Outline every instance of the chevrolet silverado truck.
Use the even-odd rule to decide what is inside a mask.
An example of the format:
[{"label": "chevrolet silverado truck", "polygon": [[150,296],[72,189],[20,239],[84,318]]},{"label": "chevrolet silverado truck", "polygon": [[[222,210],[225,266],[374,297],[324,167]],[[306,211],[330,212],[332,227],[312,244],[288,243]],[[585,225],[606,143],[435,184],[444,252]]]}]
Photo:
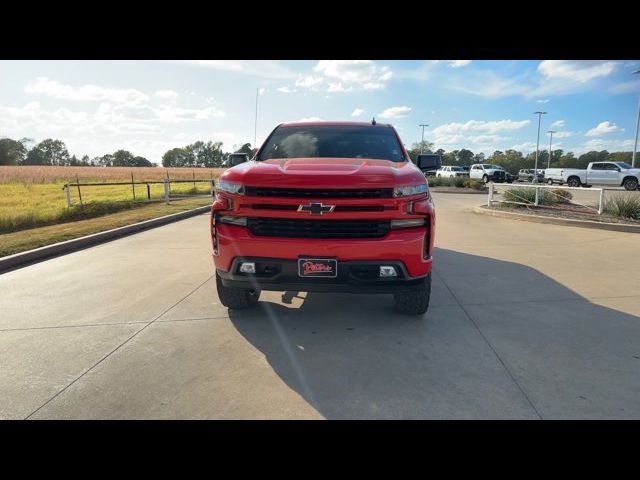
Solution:
[{"label": "chevrolet silverado truck", "polygon": [[213,203],[210,226],[218,296],[222,304],[231,309],[249,308],[257,303],[261,290],[393,294],[396,311],[419,315],[427,311],[430,299],[432,259],[435,229],[435,209],[423,171],[439,167],[440,157],[419,154],[414,165],[393,126],[373,123],[347,122],[282,123],[274,129],[252,159],[228,169],[220,176]]},{"label": "chevrolet silverado truck", "polygon": [[622,186],[628,191],[638,190],[640,182],[640,169],[634,168],[630,165],[624,162],[590,162],[587,169],[549,168],[545,170],[545,176],[547,183],[551,185],[555,183],[562,184],[566,184],[571,187],[578,187],[583,186],[588,187],[593,185],[612,186]]}]

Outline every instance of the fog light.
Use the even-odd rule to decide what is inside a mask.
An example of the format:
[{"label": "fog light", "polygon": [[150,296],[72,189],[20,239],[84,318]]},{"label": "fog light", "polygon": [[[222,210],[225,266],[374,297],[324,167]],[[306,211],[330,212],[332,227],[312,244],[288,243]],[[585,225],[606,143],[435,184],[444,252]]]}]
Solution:
[{"label": "fog light", "polygon": [[255,263],[253,262],[244,262],[240,264],[240,269],[239,269],[241,273],[255,273]]},{"label": "fog light", "polygon": [[379,269],[379,276],[382,277],[395,277],[397,276],[397,272],[394,266],[380,266]]}]

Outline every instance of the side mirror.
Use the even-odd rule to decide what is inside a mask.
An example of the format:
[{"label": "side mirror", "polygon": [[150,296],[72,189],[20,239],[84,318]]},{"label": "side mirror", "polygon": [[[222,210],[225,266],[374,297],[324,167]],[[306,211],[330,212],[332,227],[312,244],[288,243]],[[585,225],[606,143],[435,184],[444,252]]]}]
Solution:
[{"label": "side mirror", "polygon": [[442,166],[442,160],[440,155],[434,154],[419,154],[416,160],[416,164],[420,170],[427,171],[432,170],[436,170]]},{"label": "side mirror", "polygon": [[228,166],[232,167],[248,161],[250,159],[249,158],[248,154],[244,153],[234,153],[229,155],[227,162]]}]

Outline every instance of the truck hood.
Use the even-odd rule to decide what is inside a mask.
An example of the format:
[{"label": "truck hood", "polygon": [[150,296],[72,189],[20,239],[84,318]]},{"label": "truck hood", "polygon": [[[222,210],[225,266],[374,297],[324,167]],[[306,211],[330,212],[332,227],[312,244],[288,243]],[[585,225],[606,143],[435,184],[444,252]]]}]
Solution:
[{"label": "truck hood", "polygon": [[375,159],[345,158],[298,158],[296,159],[274,159],[263,161],[252,161],[241,164],[227,170],[221,175],[220,179],[225,181],[236,182],[251,186],[264,186],[298,188],[391,188],[395,186],[420,184],[425,182],[425,178],[421,171],[411,162],[396,162]]}]

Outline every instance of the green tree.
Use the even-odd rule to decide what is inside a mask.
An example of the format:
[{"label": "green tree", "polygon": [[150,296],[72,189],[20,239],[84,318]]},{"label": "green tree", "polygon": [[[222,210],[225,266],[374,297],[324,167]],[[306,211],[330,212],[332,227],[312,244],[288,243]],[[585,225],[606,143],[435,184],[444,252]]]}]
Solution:
[{"label": "green tree", "polygon": [[114,152],[113,157],[112,166],[116,167],[129,166],[135,166],[134,155],[130,152],[122,149]]},{"label": "green tree", "polygon": [[64,142],[59,140],[47,139],[38,144],[29,151],[25,160],[25,164],[32,165],[69,165],[70,157]]},{"label": "green tree", "polygon": [[140,167],[152,167],[153,165],[149,160],[141,156],[135,156],[133,160],[133,166]]},{"label": "green tree", "polygon": [[189,158],[189,153],[183,148],[174,148],[164,153],[162,160],[162,165],[165,167],[182,167],[188,164]]},{"label": "green tree", "polygon": [[101,157],[97,157],[95,160],[99,166],[105,167],[109,167],[113,166],[113,155],[111,154],[105,154],[105,155]]},{"label": "green tree", "polygon": [[458,165],[463,166],[471,166],[474,162],[474,154],[472,151],[462,148],[458,153],[456,159]]},{"label": "green tree", "polygon": [[433,153],[434,144],[431,142],[426,141],[422,142],[418,142],[413,144],[411,149],[407,150],[412,161],[415,161],[420,153],[429,154]]},{"label": "green tree", "polygon": [[20,165],[25,161],[27,154],[27,149],[25,146],[23,141],[17,141],[7,138],[2,138],[0,141],[0,165]]},{"label": "green tree", "polygon": [[625,162],[629,164],[631,164],[632,158],[632,152],[613,152],[608,154],[607,161],[618,162]]}]

